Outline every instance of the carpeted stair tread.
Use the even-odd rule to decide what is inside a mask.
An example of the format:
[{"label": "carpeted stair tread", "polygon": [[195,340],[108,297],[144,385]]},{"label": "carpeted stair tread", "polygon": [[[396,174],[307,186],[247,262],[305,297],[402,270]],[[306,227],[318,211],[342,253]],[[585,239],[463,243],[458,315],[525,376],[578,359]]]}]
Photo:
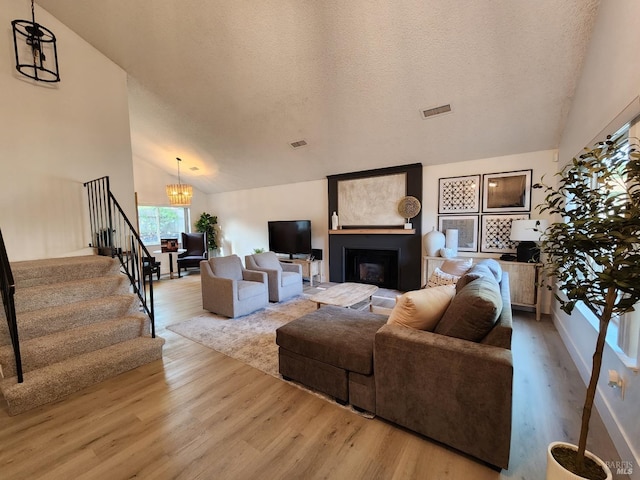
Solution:
[{"label": "carpeted stair tread", "polygon": [[57,284],[61,282],[85,279],[95,277],[117,274],[120,270],[119,260],[109,257],[94,255],[13,262],[11,267],[17,289],[49,284]]},{"label": "carpeted stair tread", "polygon": [[24,312],[82,301],[92,298],[128,293],[130,289],[129,280],[125,275],[114,275],[70,281],[63,283],[22,288],[17,288],[14,298],[16,314]]},{"label": "carpeted stair tread", "polygon": [[[150,325],[149,318],[145,315],[139,313],[109,320],[71,330],[67,330],[26,341],[21,341],[21,355],[23,372],[27,372],[53,364],[75,356],[104,348],[117,343],[148,335],[150,331]],[[14,351],[11,345],[0,346],[0,363],[5,377],[16,376]]]},{"label": "carpeted stair tread", "polygon": [[129,370],[162,358],[162,346],[165,341],[161,338],[140,337],[88,353],[24,374],[24,383],[17,383],[16,377],[10,377],[0,381],[0,386],[8,405],[9,414],[14,415],[44,404],[55,401],[77,391]]},{"label": "carpeted stair tread", "polygon": [[[139,300],[135,294],[123,294],[106,297],[92,298],[88,300],[20,313],[17,318],[19,337],[22,342],[41,336],[49,335],[63,330],[75,328],[139,312]],[[3,310],[0,310],[0,346],[7,345],[11,343]]]}]

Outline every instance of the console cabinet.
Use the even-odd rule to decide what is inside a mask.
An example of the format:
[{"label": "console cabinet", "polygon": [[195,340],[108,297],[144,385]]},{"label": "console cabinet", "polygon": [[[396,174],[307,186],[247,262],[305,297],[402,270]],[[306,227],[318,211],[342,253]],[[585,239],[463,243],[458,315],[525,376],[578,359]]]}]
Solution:
[{"label": "console cabinet", "polygon": [[313,287],[314,277],[318,277],[318,282],[322,283],[322,260],[290,259],[280,259],[280,262],[286,263],[290,263],[299,264],[302,266],[302,274],[303,278],[308,278],[311,286]]},{"label": "console cabinet", "polygon": [[[531,263],[507,261],[496,259],[504,271],[508,271],[512,305],[531,307],[535,309],[536,316],[536,320],[540,320],[541,313],[540,308],[541,293],[538,281],[542,264],[538,263]],[[446,259],[442,257],[433,257],[423,256],[423,280],[422,284],[425,285],[435,269],[443,264]],[[472,257],[474,262],[484,259],[480,257]],[[469,258],[471,257],[455,257],[459,259]]]}]

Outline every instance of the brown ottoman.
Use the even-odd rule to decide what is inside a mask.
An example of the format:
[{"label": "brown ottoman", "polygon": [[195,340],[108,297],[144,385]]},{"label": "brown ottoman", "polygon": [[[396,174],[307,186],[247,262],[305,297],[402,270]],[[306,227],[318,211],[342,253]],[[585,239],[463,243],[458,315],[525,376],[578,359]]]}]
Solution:
[{"label": "brown ottoman", "polygon": [[[387,316],[332,306],[325,306],[277,329],[276,342],[279,346],[279,372],[286,379],[291,379],[334,397],[340,403],[350,402],[354,406],[373,412],[375,411],[375,384],[373,380],[373,349],[375,333],[387,322]],[[353,396],[349,389],[353,388]]]}]

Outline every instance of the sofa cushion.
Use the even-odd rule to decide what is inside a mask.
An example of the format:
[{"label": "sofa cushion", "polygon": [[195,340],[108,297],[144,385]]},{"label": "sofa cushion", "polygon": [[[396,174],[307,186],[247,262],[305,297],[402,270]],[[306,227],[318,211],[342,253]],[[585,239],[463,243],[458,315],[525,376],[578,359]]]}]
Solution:
[{"label": "sofa cushion", "polygon": [[255,262],[260,268],[276,270],[282,270],[281,265],[276,255],[272,252],[264,252],[262,253],[253,255]]},{"label": "sofa cushion", "polygon": [[373,348],[375,335],[378,329],[385,324],[388,317],[366,311],[360,311],[334,306],[323,306],[322,308],[301,317],[281,327],[276,330],[276,343],[282,348],[300,355],[337,367],[366,375],[373,374]]},{"label": "sofa cushion", "polygon": [[416,329],[429,331],[433,331],[449,305],[455,293],[455,289],[453,285],[445,285],[420,290],[407,292],[399,297],[391,313],[387,322],[389,324],[397,324]]},{"label": "sofa cushion", "polygon": [[440,268],[436,267],[432,273],[427,283],[426,287],[434,287],[446,285],[455,285],[460,278],[460,276],[450,274],[443,272]]},{"label": "sofa cushion", "polygon": [[472,341],[479,342],[490,332],[500,315],[503,305],[499,286],[492,276],[482,276],[469,283],[455,295],[446,311],[435,328],[434,332],[440,334]]},{"label": "sofa cushion", "polygon": [[500,264],[496,261],[492,259],[487,259],[473,265],[458,281],[456,285],[456,290],[459,291],[472,281],[483,276],[488,276],[494,278],[497,282],[501,282],[502,276],[502,270]]},{"label": "sofa cushion", "polygon": [[475,280],[484,276],[488,276],[492,277],[491,272],[485,267],[480,267],[478,268],[474,267],[464,274],[460,278],[456,284],[456,291],[459,292],[469,283]]},{"label": "sofa cushion", "polygon": [[488,268],[494,276],[495,280],[499,283],[502,279],[502,269],[499,263],[494,259],[485,259],[478,263],[478,265],[484,266]]},{"label": "sofa cushion", "polygon": [[454,275],[460,276],[467,272],[472,266],[473,262],[473,258],[469,258],[465,259],[457,259],[459,260],[451,259],[445,260],[441,266],[439,267],[442,272]]}]

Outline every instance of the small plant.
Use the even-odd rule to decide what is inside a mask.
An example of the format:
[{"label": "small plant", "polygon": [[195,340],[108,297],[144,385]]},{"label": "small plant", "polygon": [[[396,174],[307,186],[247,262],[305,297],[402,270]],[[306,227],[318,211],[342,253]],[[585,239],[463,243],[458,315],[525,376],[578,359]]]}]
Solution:
[{"label": "small plant", "polygon": [[561,309],[570,315],[577,302],[582,302],[599,319],[599,332],[593,356],[592,369],[583,409],[579,442],[573,469],[556,458],[565,468],[578,475],[585,475],[585,452],[591,414],[601,367],[607,329],[613,315],[620,315],[633,310],[633,306],[640,301],[640,153],[637,149],[637,141],[627,144],[626,139],[607,137],[606,141],[600,142],[576,158],[560,172],[557,186],[549,186],[542,183],[533,187],[545,190],[545,199],[537,210],[562,217],[563,221],[551,224],[544,233],[541,250],[548,256],[545,271],[549,278],[555,277],[556,286],[565,296],[554,293]]},{"label": "small plant", "polygon": [[265,251],[265,249],[263,248],[254,248],[253,253],[256,254],[264,253]]},{"label": "small plant", "polygon": [[217,241],[217,227],[216,227],[218,223],[217,216],[213,216],[205,212],[203,212],[198,220],[195,224],[196,230],[201,233],[206,233],[207,245],[208,250],[215,250],[218,248]]}]

